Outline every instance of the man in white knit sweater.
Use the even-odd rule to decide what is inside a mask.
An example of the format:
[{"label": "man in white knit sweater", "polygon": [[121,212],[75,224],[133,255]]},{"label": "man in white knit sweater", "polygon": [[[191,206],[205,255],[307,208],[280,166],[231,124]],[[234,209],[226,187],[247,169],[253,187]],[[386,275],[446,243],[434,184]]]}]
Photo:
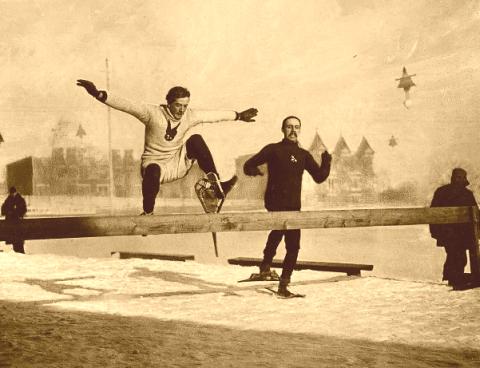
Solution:
[{"label": "man in white knit sweater", "polygon": [[[143,214],[148,215],[153,213],[155,202],[161,183],[168,183],[184,177],[197,159],[200,168],[206,173],[214,173],[218,178],[218,173],[209,149],[201,135],[195,134],[184,140],[187,131],[195,125],[202,123],[236,120],[252,122],[258,111],[253,107],[241,112],[229,111],[195,110],[188,108],[191,93],[184,87],[174,87],[170,89],[166,97],[167,105],[158,105],[142,103],[134,103],[120,97],[109,91],[98,90],[93,82],[79,79],[77,85],[85,88],[87,92],[98,100],[113,108],[130,114],[142,122],[145,126],[145,141],[141,167],[142,176]],[[230,180],[219,183],[216,193],[219,198],[223,198],[231,190],[238,178],[234,175]]]}]

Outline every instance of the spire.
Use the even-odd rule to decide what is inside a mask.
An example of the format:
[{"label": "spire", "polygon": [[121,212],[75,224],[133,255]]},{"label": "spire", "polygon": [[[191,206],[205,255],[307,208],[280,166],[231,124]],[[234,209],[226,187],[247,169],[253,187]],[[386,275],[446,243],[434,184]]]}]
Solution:
[{"label": "spire", "polygon": [[351,154],[351,151],[342,135],[339,139],[340,140],[338,140],[333,152],[333,154],[339,156]]},{"label": "spire", "polygon": [[82,139],[86,134],[86,133],[81,124],[80,123],[77,131],[76,136],[81,138]]},{"label": "spire", "polygon": [[311,145],[309,149],[309,152],[314,153],[320,152],[321,153],[327,149],[326,146],[320,136],[318,132],[318,130],[315,134],[314,138]]},{"label": "spire", "polygon": [[371,147],[365,137],[362,137],[362,140],[356,152],[356,154],[357,156],[372,155],[375,153],[373,149]]}]

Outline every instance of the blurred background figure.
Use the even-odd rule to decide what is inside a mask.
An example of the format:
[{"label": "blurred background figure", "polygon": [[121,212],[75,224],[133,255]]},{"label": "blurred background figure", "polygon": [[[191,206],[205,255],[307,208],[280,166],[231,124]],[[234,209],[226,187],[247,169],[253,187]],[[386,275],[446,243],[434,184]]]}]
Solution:
[{"label": "blurred background figure", "polygon": [[[12,186],[9,190],[9,194],[3,203],[1,209],[1,215],[5,216],[5,220],[14,223],[19,223],[23,218],[27,211],[26,203],[23,197],[17,192],[16,188]],[[18,230],[16,230],[11,234],[9,235],[9,239],[6,240],[6,244],[13,244],[13,250],[18,253],[25,253],[24,248],[24,240]]]},{"label": "blurred background figure", "polygon": [[[464,269],[467,263],[467,258],[466,251],[475,245],[473,230],[471,224],[467,223],[457,224],[431,224],[430,227],[431,236],[437,240],[437,245],[445,248],[446,258],[443,269],[443,280],[448,282],[455,289],[460,289],[468,286],[471,281],[464,273]],[[477,205],[473,192],[466,188],[469,184],[467,177],[467,172],[461,168],[453,168],[451,176],[451,182],[438,188],[435,192],[431,203],[431,207],[442,207],[473,206]]]}]

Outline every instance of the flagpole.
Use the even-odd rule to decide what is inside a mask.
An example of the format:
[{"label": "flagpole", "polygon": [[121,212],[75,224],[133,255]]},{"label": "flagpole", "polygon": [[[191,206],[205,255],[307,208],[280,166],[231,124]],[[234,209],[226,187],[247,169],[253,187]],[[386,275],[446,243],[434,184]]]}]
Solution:
[{"label": "flagpole", "polygon": [[[108,152],[109,174],[109,201],[110,213],[113,214],[113,204],[114,190],[113,169],[112,146],[111,122],[111,108],[107,105],[107,115],[108,137]],[[109,65],[108,58],[105,59],[106,71],[106,87],[108,91],[110,86],[109,73]]]}]

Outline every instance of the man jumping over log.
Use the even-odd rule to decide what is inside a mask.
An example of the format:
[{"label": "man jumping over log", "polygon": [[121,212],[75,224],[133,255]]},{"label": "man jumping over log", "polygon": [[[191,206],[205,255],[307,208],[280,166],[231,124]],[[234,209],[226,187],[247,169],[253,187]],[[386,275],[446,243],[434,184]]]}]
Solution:
[{"label": "man jumping over log", "polygon": [[[263,175],[258,166],[267,163],[268,179],[264,200],[267,211],[299,211],[301,207],[301,194],[302,178],[304,169],[312,176],[316,183],[320,183],[326,180],[330,172],[331,155],[326,151],[321,154],[322,161],[320,167],[315,161],[311,154],[306,150],[298,146],[298,138],[301,128],[301,122],[299,118],[294,116],[287,116],[282,123],[282,131],[285,139],[277,143],[267,145],[258,153],[244,163],[244,173],[250,176]],[[273,280],[276,276],[270,267],[279,244],[284,236],[287,251],[284,261],[277,294],[283,297],[291,297],[295,295],[287,289],[294,268],[296,263],[300,247],[300,228],[290,230],[273,230],[269,234],[264,252],[263,260],[260,266],[260,280]]]},{"label": "man jumping over log", "polygon": [[156,199],[161,183],[172,182],[185,176],[193,165],[194,161],[198,161],[199,166],[206,174],[213,173],[216,178],[215,195],[219,198],[224,198],[233,187],[238,179],[235,175],[229,180],[220,182],[213,158],[208,147],[200,134],[194,134],[184,141],[186,133],[189,129],[198,124],[203,123],[239,120],[246,122],[252,122],[258,111],[254,107],[241,112],[229,111],[195,110],[188,107],[190,100],[190,93],[186,88],[177,86],[170,89],[166,96],[167,105],[159,105],[131,102],[108,91],[97,89],[94,83],[87,80],[79,79],[77,85],[85,88],[87,92],[101,102],[115,109],[128,113],[142,122],[145,126],[145,142],[141,162],[143,206],[143,215],[149,215],[153,214]]}]

